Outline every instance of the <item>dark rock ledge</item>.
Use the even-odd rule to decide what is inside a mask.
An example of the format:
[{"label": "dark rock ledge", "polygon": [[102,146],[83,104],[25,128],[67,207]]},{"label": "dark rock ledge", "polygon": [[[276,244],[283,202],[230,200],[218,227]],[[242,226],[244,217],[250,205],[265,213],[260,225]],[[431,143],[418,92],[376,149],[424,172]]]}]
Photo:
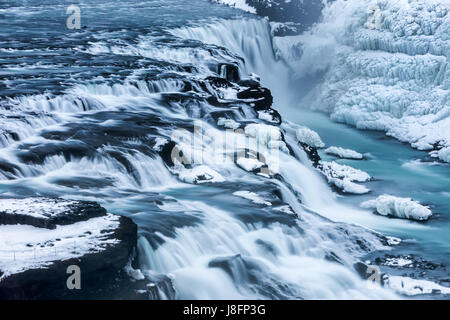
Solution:
[{"label": "dark rock ledge", "polygon": [[[98,294],[111,286],[111,282],[124,282],[119,278],[134,252],[137,240],[137,227],[131,219],[107,213],[105,209],[93,202],[43,198],[28,198],[26,199],[0,199],[0,299],[76,299],[105,296],[105,292]],[[71,265],[78,265],[81,270],[81,290],[68,290],[66,283],[69,275],[66,268]]]}]

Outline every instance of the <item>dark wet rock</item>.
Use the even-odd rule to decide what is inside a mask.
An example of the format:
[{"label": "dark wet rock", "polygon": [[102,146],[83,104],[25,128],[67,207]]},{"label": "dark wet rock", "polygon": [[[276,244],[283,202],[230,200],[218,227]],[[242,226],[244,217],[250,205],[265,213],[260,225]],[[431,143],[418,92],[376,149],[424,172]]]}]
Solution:
[{"label": "dark wet rock", "polygon": [[240,79],[238,66],[233,64],[220,64],[218,68],[218,74],[219,74],[225,79],[232,82],[238,82]]},{"label": "dark wet rock", "polygon": [[5,138],[9,140],[10,139],[14,141],[18,141],[20,140],[19,135],[15,132],[7,130],[6,130],[1,133]]},{"label": "dark wet rock", "polygon": [[[271,124],[277,125],[281,125],[282,121],[281,114],[280,116],[279,112],[274,109],[270,109],[266,110],[260,111],[259,118]],[[268,119],[266,118],[270,118],[270,120]]]},{"label": "dark wet rock", "polygon": [[238,85],[242,87],[255,88],[256,88],[260,87],[260,83],[257,79],[253,79],[253,78],[251,79],[243,79],[237,82]]},{"label": "dark wet rock", "polygon": [[175,165],[175,162],[180,163],[186,168],[192,168],[191,160],[186,157],[185,156],[183,152],[176,143],[172,141],[169,141],[165,144],[164,144],[159,152],[159,154],[164,162],[167,166],[172,167]]},{"label": "dark wet rock", "polygon": [[247,100],[253,106],[255,110],[267,110],[272,106],[273,102],[273,97],[269,89],[260,87],[256,88],[252,88],[246,89],[237,93],[237,98]]},{"label": "dark wet rock", "polygon": [[381,273],[377,276],[375,273],[380,271],[378,267],[376,266],[368,265],[362,262],[358,262],[353,265],[353,266],[355,270],[360,276],[362,279],[367,280],[371,279],[371,280],[375,279],[375,280],[379,279],[380,283],[379,284],[384,286],[386,283],[388,279],[388,275],[384,273],[379,272]]},{"label": "dark wet rock", "polygon": [[304,27],[304,25],[300,23],[290,22],[286,22],[288,23],[284,23],[277,25],[273,28],[272,27],[272,32],[273,36],[277,37],[294,36],[299,34],[300,32]]},{"label": "dark wet rock", "polygon": [[329,252],[327,252],[325,256],[325,259],[329,261],[338,263],[342,265],[344,265],[344,263],[342,259],[335,253],[331,251]]},{"label": "dark wet rock", "polygon": [[384,256],[380,256],[375,258],[374,262],[379,265],[382,265],[393,268],[402,268],[421,270],[428,271],[441,270],[445,271],[446,269],[445,264],[440,264],[434,263],[414,254],[404,255],[397,255],[385,254]]},{"label": "dark wet rock", "polygon": [[0,173],[1,173],[7,177],[9,179],[14,179],[16,174],[21,172],[20,167],[6,160],[0,158]]},{"label": "dark wet rock", "polygon": [[210,76],[205,79],[207,81],[211,84],[216,87],[223,87],[225,88],[232,87],[232,85],[228,80],[223,78]]},{"label": "dark wet rock", "polygon": [[176,143],[172,141],[168,141],[162,148],[160,152],[159,153],[162,159],[166,165],[170,167],[174,166],[174,163],[172,159],[172,153],[173,151],[176,147]]},{"label": "dark wet rock", "polygon": [[142,216],[137,217],[136,219],[140,226],[140,234],[145,237],[154,250],[155,250],[166,241],[159,235],[162,235],[166,237],[175,238],[177,229],[185,227],[195,227],[201,225],[202,221],[200,215],[187,210],[177,212],[173,211],[168,214],[167,211],[160,210],[156,207],[154,210],[152,207],[152,213],[150,217]]},{"label": "dark wet rock", "polygon": [[361,278],[366,279],[370,276],[369,275],[367,272],[368,266],[364,263],[360,262],[356,262],[358,263],[355,263],[353,267],[354,267],[355,271],[359,274]]},{"label": "dark wet rock", "polygon": [[320,164],[321,159],[320,155],[318,153],[317,148],[311,146],[307,144],[300,142],[299,143],[303,149],[306,153],[308,157],[312,162],[315,168],[319,167],[319,162]]},{"label": "dark wet rock", "polygon": [[113,186],[114,182],[112,178],[107,177],[99,178],[94,178],[82,176],[82,177],[58,178],[50,180],[56,184],[66,187],[70,188],[89,189],[98,189]]},{"label": "dark wet rock", "polygon": [[[11,226],[17,228],[25,228],[29,225],[46,231],[32,237],[27,245],[31,251],[38,249],[48,251],[42,251],[35,262],[30,263],[30,259],[36,259],[36,257],[14,256],[14,262],[3,260],[0,264],[0,299],[66,299],[87,297],[91,293],[110,286],[114,287],[122,268],[130,261],[136,246],[137,238],[137,226],[131,219],[121,216],[107,214],[105,209],[93,202],[59,200],[61,199],[30,198],[19,200],[0,200],[3,210],[0,214],[0,224],[4,233],[10,228],[9,224],[14,224],[13,218],[19,226]],[[72,265],[77,265],[81,271],[81,282],[82,290],[68,290],[66,283],[68,277],[67,268]],[[79,232],[74,238],[72,224],[76,224]],[[78,247],[70,247],[66,243],[78,242]],[[23,238],[17,240],[17,246],[23,245]]]},{"label": "dark wet rock", "polygon": [[232,109],[224,110],[214,111],[210,113],[210,116],[213,120],[213,124],[215,124],[218,122],[219,118],[231,119],[232,120],[238,121],[240,110],[240,109],[235,108],[237,109]]}]

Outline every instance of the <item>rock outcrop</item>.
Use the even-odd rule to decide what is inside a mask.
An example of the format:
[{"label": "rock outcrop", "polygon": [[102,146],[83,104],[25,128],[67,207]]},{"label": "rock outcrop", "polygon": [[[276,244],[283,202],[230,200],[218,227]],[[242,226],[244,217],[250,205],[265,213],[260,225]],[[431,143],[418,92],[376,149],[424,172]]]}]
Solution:
[{"label": "rock outcrop", "polygon": [[[129,262],[137,242],[137,226],[128,218],[107,213],[105,209],[93,202],[43,198],[29,198],[25,199],[0,199],[0,299],[20,299],[77,298],[86,296],[102,287],[108,287],[107,282],[113,280]],[[71,274],[66,269],[72,265],[79,266],[81,273],[81,290],[70,290],[67,286],[67,279]]]}]

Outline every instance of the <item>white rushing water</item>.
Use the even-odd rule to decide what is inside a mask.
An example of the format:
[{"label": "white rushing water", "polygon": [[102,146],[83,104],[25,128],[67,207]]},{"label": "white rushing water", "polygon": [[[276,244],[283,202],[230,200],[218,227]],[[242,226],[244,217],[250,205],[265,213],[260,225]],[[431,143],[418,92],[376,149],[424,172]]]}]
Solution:
[{"label": "white rushing water", "polygon": [[[343,204],[329,186],[324,178],[311,164],[302,148],[297,145],[297,127],[287,121],[280,127],[259,123],[244,124],[242,132],[225,132],[214,125],[233,127],[238,122],[255,115],[249,106],[231,109],[235,119],[213,122],[206,115],[216,108],[205,101],[192,100],[184,104],[182,99],[165,102],[166,94],[179,94],[187,81],[196,90],[195,97],[207,95],[204,88],[197,83],[198,79],[213,75],[211,63],[237,61],[242,78],[256,72],[274,95],[274,109],[287,110],[296,100],[292,93],[290,65],[276,57],[268,20],[238,19],[221,20],[168,30],[171,35],[186,39],[199,40],[202,44],[195,48],[155,47],[151,36],[141,38],[134,44],[109,45],[101,42],[77,49],[93,56],[107,53],[119,56],[134,56],[181,64],[195,62],[196,66],[188,77],[184,71],[173,71],[184,80],[163,79],[149,81],[137,80],[131,75],[123,83],[75,85],[60,96],[37,95],[11,99],[12,113],[37,112],[40,116],[35,124],[26,121],[16,140],[2,140],[2,157],[14,164],[14,179],[1,181],[0,188],[21,187],[65,196],[99,201],[113,211],[129,210],[142,229],[138,244],[139,267],[149,280],[156,274],[170,275],[178,299],[230,299],[273,298],[340,299],[399,298],[394,292],[380,286],[369,286],[352,267],[366,253],[378,250],[389,250],[385,238],[377,233],[356,224],[371,228],[389,229],[400,225],[412,228],[427,228],[397,220],[387,220],[368,211]],[[198,151],[203,157],[201,165],[190,168],[176,165],[168,169],[157,151],[168,140],[175,141],[187,157]],[[64,156],[61,151],[46,155],[42,161],[23,161],[19,146],[24,143],[45,145],[51,142],[53,148],[77,147],[82,156]],[[250,152],[264,154],[264,160],[241,162],[225,161],[223,147],[233,153],[239,151],[235,143],[243,140]],[[79,186],[69,187],[67,181],[88,180],[103,181],[104,186],[86,190]],[[184,131],[174,134],[177,125],[187,126],[201,125],[203,135],[201,139]],[[125,135],[136,129],[146,133],[132,135],[116,144],[114,133],[118,131]],[[251,169],[266,164],[269,174],[255,175]],[[320,137],[303,129],[302,139],[307,135],[320,145]],[[217,185],[192,185],[202,177]],[[273,201],[275,190],[280,191],[283,204]],[[156,194],[162,197],[155,206],[148,198]],[[235,92],[231,89],[221,100],[232,100]],[[154,131],[133,127],[136,121],[141,126],[149,125]],[[39,158],[39,147],[30,152],[32,157]],[[83,139],[96,146],[93,154]],[[109,134],[113,137],[104,143],[97,143],[102,139]],[[296,157],[291,156],[282,135]],[[52,140],[58,133],[66,139]],[[88,132],[82,131],[87,124],[93,128]],[[161,291],[161,297],[174,298]],[[136,120],[127,122],[127,116]],[[117,114],[110,118],[108,112]]]}]

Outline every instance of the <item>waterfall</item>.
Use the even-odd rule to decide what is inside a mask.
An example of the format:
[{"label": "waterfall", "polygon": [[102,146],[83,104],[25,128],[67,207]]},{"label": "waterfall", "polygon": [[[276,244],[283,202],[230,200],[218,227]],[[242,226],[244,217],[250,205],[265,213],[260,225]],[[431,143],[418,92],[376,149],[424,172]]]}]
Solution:
[{"label": "waterfall", "polygon": [[[260,123],[251,107],[238,102],[229,108],[223,94],[211,92],[212,88],[204,79],[212,75],[219,76],[220,63],[236,62],[242,75],[257,73],[276,98],[274,108],[282,110],[292,101],[288,66],[274,56],[269,23],[265,20],[243,19],[239,20],[221,20],[201,25],[168,30],[170,35],[198,41],[194,49],[168,45],[162,49],[154,45],[155,39],[142,37],[138,42],[119,47],[91,46],[85,52],[94,55],[103,53],[134,56],[168,62],[157,71],[165,76],[144,80],[134,74],[121,82],[77,84],[56,97],[50,94],[19,97],[9,101],[11,112],[21,115],[28,127],[13,140],[3,141],[1,169],[8,168],[0,185],[0,190],[28,196],[37,194],[98,201],[111,212],[131,216],[139,226],[138,261],[143,274],[158,288],[151,297],[190,299],[227,299],[236,298],[255,299],[301,299],[396,298],[393,293],[382,287],[369,287],[353,268],[355,262],[369,252],[386,248],[383,236],[362,227],[330,221],[327,216],[339,221],[351,221],[356,214],[346,216],[348,207],[340,205],[326,183],[303,156],[299,160],[290,155],[284,142],[278,138],[271,140],[252,129],[259,128],[281,135],[278,127]],[[279,177],[258,175],[244,170],[233,161],[217,161],[228,135],[243,140],[245,135],[239,132],[227,132],[218,126],[214,113],[227,116],[231,121],[243,121],[245,130],[253,134],[248,140],[250,150],[255,144],[268,160],[277,160],[269,152],[273,141],[279,148]],[[160,142],[172,140],[184,147],[182,137],[174,137],[174,131],[192,127],[199,123],[203,126],[204,138],[193,143],[205,157],[201,167],[168,166],[164,163],[159,150]],[[194,178],[214,176],[217,183],[193,184]],[[185,64],[193,53],[196,66],[173,67],[174,63]],[[234,143],[229,143],[227,151],[238,152]],[[210,96],[226,102],[217,107]],[[177,295],[166,292],[170,282]],[[292,145],[296,154],[304,153],[298,146]],[[295,138],[288,136],[285,140],[291,143]],[[30,122],[41,117],[46,120]]]},{"label": "waterfall", "polygon": [[270,25],[267,19],[240,19],[236,20],[219,20],[212,23],[184,27],[177,29],[167,30],[172,34],[185,39],[192,39],[200,41],[203,43],[212,44],[224,47],[243,58],[245,62],[240,66],[245,74],[256,73],[261,77],[262,84],[267,87],[273,92],[276,110],[279,104],[292,102],[289,100],[284,100],[292,96],[289,90],[290,86],[290,73],[292,72],[285,62],[276,58],[274,51]]}]

